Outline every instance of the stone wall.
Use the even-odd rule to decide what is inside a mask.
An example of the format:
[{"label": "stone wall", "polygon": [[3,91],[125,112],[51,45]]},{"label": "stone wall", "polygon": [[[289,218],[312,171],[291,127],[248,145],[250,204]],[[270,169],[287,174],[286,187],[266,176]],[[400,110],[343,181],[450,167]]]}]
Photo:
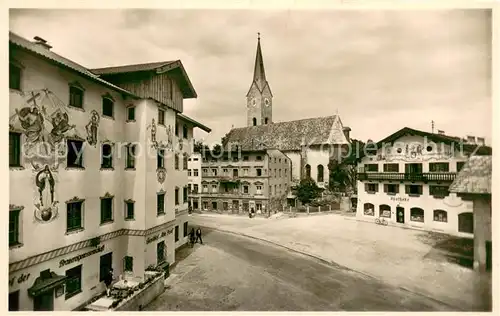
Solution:
[{"label": "stone wall", "polygon": [[162,273],[162,276],[156,279],[153,283],[126,302],[122,305],[115,309],[115,311],[139,311],[161,294],[165,291],[164,281],[164,277]]}]

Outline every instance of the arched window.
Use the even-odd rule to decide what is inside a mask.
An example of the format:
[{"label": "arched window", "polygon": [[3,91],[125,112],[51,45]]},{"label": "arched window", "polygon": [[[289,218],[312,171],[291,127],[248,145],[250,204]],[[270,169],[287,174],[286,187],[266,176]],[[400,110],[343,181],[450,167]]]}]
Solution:
[{"label": "arched window", "polygon": [[410,220],[416,222],[424,222],[424,210],[420,208],[415,207],[410,209]]},{"label": "arched window", "polygon": [[379,216],[382,217],[390,218],[391,216],[391,207],[388,205],[387,205],[384,204],[379,206]]},{"label": "arched window", "polygon": [[308,163],[305,167],[305,169],[306,177],[309,178],[311,177],[311,167]]},{"label": "arched window", "polygon": [[257,120],[254,116],[253,121],[253,126],[256,126],[257,124]]},{"label": "arched window", "polygon": [[365,203],[364,206],[364,215],[374,216],[374,205],[370,203]]},{"label": "arched window", "polygon": [[458,215],[458,231],[460,232],[469,233],[473,233],[474,229],[473,228],[473,213],[469,212],[465,213],[462,213]]},{"label": "arched window", "polygon": [[434,210],[433,215],[434,221],[441,222],[447,222],[447,212],[443,210]]},{"label": "arched window", "polygon": [[324,169],[323,165],[318,165],[317,168],[317,182],[323,182],[324,180]]},{"label": "arched window", "polygon": [[266,116],[265,120],[265,124],[268,124],[268,118]]}]

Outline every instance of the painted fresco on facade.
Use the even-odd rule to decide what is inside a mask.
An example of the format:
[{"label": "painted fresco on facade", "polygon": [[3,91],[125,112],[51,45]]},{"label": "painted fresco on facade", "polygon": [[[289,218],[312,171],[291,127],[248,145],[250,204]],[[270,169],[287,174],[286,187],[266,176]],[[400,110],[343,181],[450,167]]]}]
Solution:
[{"label": "painted fresco on facade", "polygon": [[98,130],[100,119],[100,117],[97,111],[93,110],[92,110],[90,114],[90,120],[89,122],[86,126],[87,138],[87,142],[92,146],[96,147],[96,145],[98,141]]},{"label": "painted fresco on facade", "polygon": [[438,144],[431,142],[419,142],[415,141],[413,142],[401,142],[401,144],[395,141],[395,145],[391,147],[387,146],[383,147],[381,151],[377,155],[376,159],[379,161],[398,161],[419,162],[433,160],[447,160],[454,157],[454,149],[447,145],[443,144]]},{"label": "painted fresco on facade", "polygon": [[47,223],[52,221],[57,218],[58,214],[58,202],[55,197],[56,175],[50,169],[48,165],[45,165],[42,170],[37,171],[35,175],[35,185],[37,189],[36,192],[34,207],[35,205],[34,216],[35,220],[42,223]]},{"label": "painted fresco on facade", "polygon": [[166,172],[165,168],[158,168],[157,173],[157,178],[159,183],[162,184],[165,182],[166,178]]},{"label": "painted fresco on facade", "polygon": [[153,148],[158,149],[158,143],[156,139],[156,135],[157,129],[154,117],[152,120],[152,122],[149,128],[151,129],[151,134],[150,139]]}]

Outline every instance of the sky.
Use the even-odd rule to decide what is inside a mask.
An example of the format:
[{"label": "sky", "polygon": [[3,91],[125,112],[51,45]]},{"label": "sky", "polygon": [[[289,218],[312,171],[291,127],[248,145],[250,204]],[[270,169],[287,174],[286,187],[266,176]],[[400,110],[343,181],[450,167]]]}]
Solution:
[{"label": "sky", "polygon": [[233,127],[246,127],[246,94],[252,82],[258,31],[260,35],[266,75],[273,94],[273,122],[339,114],[344,125],[351,127],[351,138],[377,141],[405,127],[431,132],[431,121],[435,121],[435,128],[455,136],[472,135],[485,138],[491,144],[492,122],[491,85],[491,11],[478,9],[460,10],[306,10],[138,10],[10,9],[10,30],[30,40],[35,36],[44,37],[53,47],[53,51],[88,68],[93,68],[180,59],[198,95],[197,99],[185,100],[183,113],[212,128],[210,135],[197,129],[194,136],[209,143],[217,142]]}]

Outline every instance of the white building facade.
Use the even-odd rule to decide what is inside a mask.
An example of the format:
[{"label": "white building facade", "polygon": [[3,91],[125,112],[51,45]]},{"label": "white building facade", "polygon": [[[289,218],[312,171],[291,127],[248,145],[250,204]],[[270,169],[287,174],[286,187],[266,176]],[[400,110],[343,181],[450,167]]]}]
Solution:
[{"label": "white building facade", "polygon": [[449,187],[455,179],[458,172],[467,160],[469,155],[478,147],[482,153],[491,149],[482,145],[466,144],[458,138],[435,134],[405,128],[377,143],[377,149],[363,157],[359,165],[358,176],[358,188],[357,219],[374,222],[376,218],[383,219],[390,225],[440,232],[465,237],[473,237],[473,211],[472,202],[463,200],[454,193],[449,193]]},{"label": "white building facade", "polygon": [[202,155],[199,153],[195,153],[193,152],[188,160],[188,174],[189,198],[188,205],[192,207],[193,210],[199,210],[201,205],[201,194],[200,196],[201,191],[202,173]]},{"label": "white building facade", "polygon": [[[177,76],[182,66],[179,61],[163,74],[171,83],[159,86],[165,91],[171,91],[171,103],[151,95],[141,95],[124,87],[123,82],[112,83],[99,74],[53,53],[47,42],[41,39],[31,42],[10,32],[9,39],[10,52],[9,157],[10,174],[9,229],[9,310],[38,311],[74,310],[104,290],[103,277],[108,268],[112,268],[116,277],[142,276],[148,266],[165,267],[175,261],[175,248],[185,240],[182,228],[187,226],[187,202],[183,203],[183,187],[187,187],[187,169],[176,168],[176,156],[190,156],[191,147],[179,143],[190,144],[193,128],[204,126],[181,114],[183,98],[197,97],[193,89],[184,88],[190,80]],[[170,131],[177,125],[182,126],[183,137]],[[157,121],[161,116],[163,125]]]}]

